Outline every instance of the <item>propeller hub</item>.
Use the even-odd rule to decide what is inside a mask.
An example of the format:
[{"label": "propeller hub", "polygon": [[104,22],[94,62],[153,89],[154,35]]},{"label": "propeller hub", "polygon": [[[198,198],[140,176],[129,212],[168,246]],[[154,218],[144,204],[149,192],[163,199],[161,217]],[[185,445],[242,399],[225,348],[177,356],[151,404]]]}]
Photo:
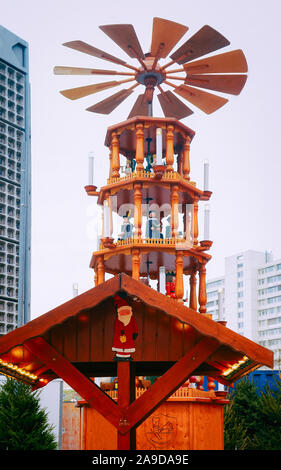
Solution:
[{"label": "propeller hub", "polygon": [[165,79],[165,75],[161,72],[155,71],[157,70],[151,71],[142,69],[137,73],[136,74],[135,78],[137,82],[145,86],[146,86],[146,82],[151,79],[154,79],[155,83],[154,87],[162,83]]}]

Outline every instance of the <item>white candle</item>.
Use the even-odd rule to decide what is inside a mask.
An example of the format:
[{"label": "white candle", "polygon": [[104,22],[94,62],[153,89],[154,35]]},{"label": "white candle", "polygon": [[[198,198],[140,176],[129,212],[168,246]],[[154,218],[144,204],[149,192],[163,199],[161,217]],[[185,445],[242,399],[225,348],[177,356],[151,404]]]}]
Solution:
[{"label": "white candle", "polygon": [[104,201],[104,236],[106,237],[110,237],[110,218],[109,207],[107,201]]},{"label": "white candle", "polygon": [[166,273],[165,266],[160,266],[159,269],[159,292],[163,294],[167,293],[166,292]]},{"label": "white candle", "polygon": [[157,128],[156,131],[156,164],[158,165],[162,165],[162,130],[161,128]]},{"label": "white candle", "polygon": [[89,152],[88,159],[89,166],[88,169],[89,174],[88,175],[88,179],[89,185],[93,185],[94,177],[94,157],[93,152]]},{"label": "white candle", "polygon": [[75,283],[73,285],[73,297],[79,296],[78,295],[78,285],[79,284]]},{"label": "white candle", "polygon": [[100,237],[97,231],[96,238],[96,251],[99,251],[100,249]]},{"label": "white candle", "polygon": [[204,210],[204,240],[209,240],[209,236],[210,220],[210,208],[208,204],[206,204]]},{"label": "white candle", "polygon": [[204,191],[209,191],[209,164],[208,160],[205,160],[204,163]]}]

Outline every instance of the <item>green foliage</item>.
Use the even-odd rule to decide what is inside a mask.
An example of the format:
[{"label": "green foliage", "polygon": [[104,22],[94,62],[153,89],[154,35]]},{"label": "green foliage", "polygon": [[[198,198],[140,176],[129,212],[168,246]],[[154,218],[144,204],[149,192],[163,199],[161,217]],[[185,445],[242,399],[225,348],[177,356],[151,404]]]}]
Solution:
[{"label": "green foliage", "polygon": [[224,416],[225,438],[225,450],[281,450],[281,384],[280,380],[276,380],[276,389],[272,390],[268,387],[259,395],[258,390],[253,382],[245,378],[237,384],[236,388],[229,396],[230,402],[225,408]]},{"label": "green foliage", "polygon": [[53,427],[49,425],[46,411],[40,407],[40,403],[39,392],[33,392],[29,386],[12,379],[8,378],[4,384],[0,387],[0,450],[55,450],[57,447],[56,439],[53,433]]}]

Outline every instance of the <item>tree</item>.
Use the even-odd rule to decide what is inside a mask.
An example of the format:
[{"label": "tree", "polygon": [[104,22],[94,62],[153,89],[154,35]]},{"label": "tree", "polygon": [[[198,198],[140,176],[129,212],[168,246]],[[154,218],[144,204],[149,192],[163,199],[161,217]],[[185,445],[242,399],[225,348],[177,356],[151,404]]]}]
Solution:
[{"label": "tree", "polygon": [[259,430],[257,434],[257,445],[259,449],[268,450],[281,450],[281,381],[276,379],[276,386],[272,390],[268,387],[266,387],[265,392],[261,393],[260,400],[260,410],[262,422],[263,423]]},{"label": "tree", "polygon": [[29,386],[8,377],[5,382],[0,388],[0,450],[55,450],[57,447],[56,439],[53,432],[53,428],[48,422],[48,416],[45,410],[41,409],[40,398],[40,392],[33,392]]},{"label": "tree", "polygon": [[225,439],[225,449],[230,450],[234,449],[241,450],[281,450],[281,381],[277,379],[275,388],[266,387],[264,391],[260,393],[253,382],[246,378],[236,384],[236,389],[229,395],[230,403],[226,406],[224,415]]}]

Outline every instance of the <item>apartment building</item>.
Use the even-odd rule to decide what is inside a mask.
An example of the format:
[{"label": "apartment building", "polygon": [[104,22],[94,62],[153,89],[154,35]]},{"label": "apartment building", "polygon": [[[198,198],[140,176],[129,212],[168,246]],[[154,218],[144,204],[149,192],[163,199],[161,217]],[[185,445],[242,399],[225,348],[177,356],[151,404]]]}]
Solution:
[{"label": "apartment building", "polygon": [[223,276],[207,280],[207,310],[215,321],[222,320],[226,321],[229,328],[274,351],[275,369],[280,369],[281,363],[281,260],[274,260],[271,253],[248,250],[225,258],[225,272]]},{"label": "apartment building", "polygon": [[30,318],[30,262],[31,192],[30,141],[30,96],[28,50],[28,43],[17,36],[2,26],[0,26],[0,335],[6,334],[11,330],[27,322]]}]

